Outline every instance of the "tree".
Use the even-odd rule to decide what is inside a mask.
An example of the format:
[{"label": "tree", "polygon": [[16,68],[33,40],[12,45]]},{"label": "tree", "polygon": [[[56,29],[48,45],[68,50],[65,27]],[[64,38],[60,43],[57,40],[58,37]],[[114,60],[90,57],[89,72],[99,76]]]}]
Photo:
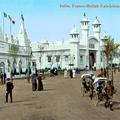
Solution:
[{"label": "tree", "polygon": [[[114,41],[113,37],[112,39],[111,36],[105,36],[104,41],[104,46],[103,51],[102,51],[106,58],[107,67],[109,67],[109,63],[111,63],[111,68],[112,66],[113,56],[119,46],[119,44],[115,44]],[[107,70],[107,76],[109,79],[108,68]]]}]

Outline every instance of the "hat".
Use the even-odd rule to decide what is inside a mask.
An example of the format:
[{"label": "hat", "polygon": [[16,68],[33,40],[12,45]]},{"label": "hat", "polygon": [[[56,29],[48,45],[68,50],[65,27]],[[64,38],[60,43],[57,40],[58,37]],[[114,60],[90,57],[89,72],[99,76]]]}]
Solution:
[{"label": "hat", "polygon": [[10,78],[8,78],[5,80],[10,81]]}]

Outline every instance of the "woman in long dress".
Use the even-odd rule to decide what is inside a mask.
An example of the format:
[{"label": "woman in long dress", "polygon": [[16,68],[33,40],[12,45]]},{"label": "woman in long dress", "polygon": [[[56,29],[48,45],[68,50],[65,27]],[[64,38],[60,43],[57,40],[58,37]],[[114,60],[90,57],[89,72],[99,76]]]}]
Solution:
[{"label": "woman in long dress", "polygon": [[67,78],[68,76],[68,71],[66,69],[64,72],[64,78]]},{"label": "woman in long dress", "polygon": [[38,77],[38,91],[39,91],[43,90],[43,85],[42,81],[42,77],[41,73]]},{"label": "woman in long dress", "polygon": [[33,66],[32,69],[32,91],[36,91],[37,87],[37,79],[36,81],[37,77],[37,70],[35,66]]}]

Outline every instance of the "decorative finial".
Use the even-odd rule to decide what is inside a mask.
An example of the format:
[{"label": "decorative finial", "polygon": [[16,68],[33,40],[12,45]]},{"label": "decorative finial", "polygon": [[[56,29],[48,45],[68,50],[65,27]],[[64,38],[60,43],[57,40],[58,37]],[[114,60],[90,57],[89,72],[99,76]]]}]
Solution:
[{"label": "decorative finial", "polygon": [[73,26],[75,29],[75,24]]},{"label": "decorative finial", "polygon": [[84,13],[84,18],[86,15],[84,11]]},{"label": "decorative finial", "polygon": [[24,18],[22,13],[21,15],[21,18],[24,23]]},{"label": "decorative finial", "polygon": [[96,19],[99,19],[97,17],[96,15]]}]

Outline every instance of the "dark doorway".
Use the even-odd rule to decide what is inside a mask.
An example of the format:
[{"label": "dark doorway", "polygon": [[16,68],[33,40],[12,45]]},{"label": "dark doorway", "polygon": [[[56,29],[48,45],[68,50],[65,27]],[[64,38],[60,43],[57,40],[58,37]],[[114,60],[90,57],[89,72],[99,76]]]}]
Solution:
[{"label": "dark doorway", "polygon": [[89,65],[90,69],[92,69],[94,65],[95,61],[95,54],[93,52],[89,54]]}]

